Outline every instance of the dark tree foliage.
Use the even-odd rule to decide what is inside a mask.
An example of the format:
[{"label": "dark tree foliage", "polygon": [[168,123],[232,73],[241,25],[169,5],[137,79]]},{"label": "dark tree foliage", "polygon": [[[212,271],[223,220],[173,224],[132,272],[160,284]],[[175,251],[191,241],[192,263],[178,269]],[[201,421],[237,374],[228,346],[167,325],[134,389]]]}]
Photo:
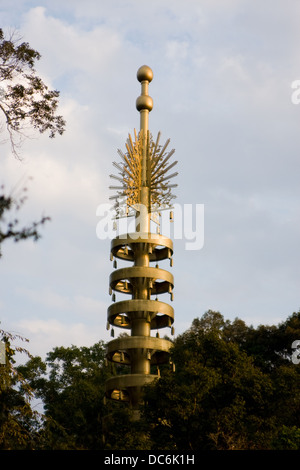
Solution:
[{"label": "dark tree foliage", "polygon": [[0,27],[0,108],[2,115],[2,128],[5,126],[11,145],[12,151],[15,156],[19,156],[18,151],[22,138],[25,134],[27,129],[35,129],[42,133],[48,132],[50,139],[64,132],[65,122],[62,116],[56,114],[58,106],[59,91],[50,89],[37,74],[35,68],[35,63],[40,59],[41,55],[26,42],[23,42],[13,34],[6,39],[3,31]]},{"label": "dark tree foliage", "polygon": [[256,329],[247,327],[241,320],[237,319],[233,322],[225,321],[220,313],[209,311],[200,319],[195,319],[190,329],[175,340],[172,353],[172,359],[176,365],[176,372],[168,374],[146,388],[144,414],[145,418],[151,428],[151,437],[154,449],[192,450],[267,449],[300,449],[300,368],[291,361],[292,343],[295,339],[299,339],[300,313],[294,313],[288,320],[277,327],[260,326]]},{"label": "dark tree foliage", "polygon": [[[25,202],[26,198],[25,194],[27,190],[25,187],[20,198],[16,199],[11,196],[6,196],[3,192],[0,195],[0,258],[1,256],[1,246],[5,240],[10,239],[16,242],[30,238],[36,241],[41,237],[38,228],[45,224],[45,222],[51,219],[48,217],[42,217],[38,222],[34,222],[29,225],[22,228],[19,227],[19,221],[16,217],[12,217],[12,212],[17,213]],[[0,189],[3,191],[3,187]]]},{"label": "dark tree foliage", "polygon": [[[30,428],[30,420],[26,420],[28,432],[32,431],[31,445],[39,449],[93,449],[122,450],[131,449],[182,451],[219,450],[300,450],[300,365],[292,360],[292,343],[300,338],[300,312],[294,314],[277,326],[248,327],[242,320],[227,321],[219,312],[208,311],[200,318],[196,318],[189,329],[174,340],[170,358],[176,366],[175,371],[169,367],[164,368],[161,378],[145,388],[145,402],[141,409],[141,421],[132,421],[129,407],[109,401],[105,405],[103,401],[106,379],[113,373],[120,373],[119,368],[112,369],[105,364],[105,344],[100,342],[89,348],[85,347],[55,348],[44,361],[36,357],[17,369],[37,399],[43,400],[44,416],[37,433],[36,425]],[[23,448],[29,445],[27,440]]]},{"label": "dark tree foliage", "polygon": [[42,425],[42,417],[38,411],[32,409],[31,403],[34,393],[29,383],[15,365],[15,357],[16,353],[22,353],[30,357],[29,352],[22,346],[15,345],[16,341],[26,342],[29,341],[19,335],[15,335],[0,329],[0,339],[5,346],[5,363],[0,364],[0,450],[28,450],[35,449],[37,444],[40,426]]},{"label": "dark tree foliage", "polygon": [[71,449],[101,449],[103,445],[102,421],[104,414],[104,406],[103,401],[105,380],[108,376],[108,370],[104,366],[105,350],[104,343],[100,341],[90,348],[73,346],[69,348],[59,347],[48,353],[45,363],[39,358],[34,358],[19,369],[30,381],[31,386],[35,389],[37,397],[43,400],[45,415],[48,419],[41,433],[41,440],[40,444],[43,449],[54,449],[58,450]]}]

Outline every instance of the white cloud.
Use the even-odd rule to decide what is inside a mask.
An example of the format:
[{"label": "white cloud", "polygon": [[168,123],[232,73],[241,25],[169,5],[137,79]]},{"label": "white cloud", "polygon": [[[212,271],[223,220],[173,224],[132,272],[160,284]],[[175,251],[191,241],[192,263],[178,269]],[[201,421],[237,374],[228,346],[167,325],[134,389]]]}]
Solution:
[{"label": "white cloud", "polygon": [[47,320],[33,319],[27,319],[18,323],[17,328],[21,335],[29,339],[29,343],[26,345],[26,349],[33,355],[39,355],[45,358],[46,354],[51,351],[53,348],[62,346],[67,347],[74,345],[79,347],[82,346],[91,346],[100,340],[99,333],[100,327],[95,328],[95,325],[91,327],[87,326],[84,322],[76,323],[64,323],[57,319],[51,318]]},{"label": "white cloud", "polygon": [[187,41],[184,41],[172,40],[167,42],[166,47],[166,58],[169,60],[177,62],[181,62],[182,60],[186,59],[189,45]]},{"label": "white cloud", "polygon": [[[92,30],[86,31],[57,18],[55,18],[47,14],[46,8],[38,6],[30,10],[25,16],[22,30],[26,31],[26,36],[29,37],[32,44],[36,44],[40,52],[47,57],[46,66],[48,75],[54,79],[67,73],[70,78],[70,73],[75,72],[84,71],[89,78],[97,71],[99,66],[108,66],[113,56],[121,48],[121,40],[117,31],[112,30],[104,25],[99,25]],[[51,66],[55,63],[55,67]]]},{"label": "white cloud", "polygon": [[29,299],[32,303],[37,305],[42,315],[44,310],[48,311],[63,312],[68,318],[71,314],[74,316],[89,319],[93,318],[96,319],[103,317],[103,312],[106,312],[107,305],[102,301],[97,300],[93,298],[82,295],[76,295],[72,296],[64,295],[45,287],[38,290],[21,287],[16,287],[16,294],[21,296],[25,299]]}]

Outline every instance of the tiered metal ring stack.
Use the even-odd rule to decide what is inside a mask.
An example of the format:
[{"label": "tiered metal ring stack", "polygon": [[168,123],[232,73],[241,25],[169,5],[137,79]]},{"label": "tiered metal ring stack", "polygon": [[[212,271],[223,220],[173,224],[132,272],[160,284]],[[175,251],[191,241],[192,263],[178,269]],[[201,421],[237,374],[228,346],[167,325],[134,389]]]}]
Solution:
[{"label": "tiered metal ring stack", "polygon": [[138,266],[136,262],[142,252],[144,257],[148,258],[150,262],[156,262],[173,257],[173,244],[171,240],[161,235],[150,233],[141,234],[137,240],[135,233],[113,239],[111,245],[111,257],[133,262],[133,266],[115,270],[110,276],[109,284],[110,290],[132,296],[132,299],[119,301],[110,305],[108,309],[108,321],[111,326],[123,328],[131,330],[131,336],[122,336],[108,343],[107,356],[109,361],[130,366],[130,374],[117,375],[106,382],[106,395],[114,400],[130,401],[133,407],[138,405],[142,387],[159,376],[158,369],[155,374],[151,373],[151,366],[157,366],[169,360],[168,352],[171,345],[171,341],[150,335],[151,330],[158,330],[165,327],[172,326],[174,319],[174,309],[168,304],[150,297],[165,293],[172,293],[174,285],[172,273],[158,267]]}]

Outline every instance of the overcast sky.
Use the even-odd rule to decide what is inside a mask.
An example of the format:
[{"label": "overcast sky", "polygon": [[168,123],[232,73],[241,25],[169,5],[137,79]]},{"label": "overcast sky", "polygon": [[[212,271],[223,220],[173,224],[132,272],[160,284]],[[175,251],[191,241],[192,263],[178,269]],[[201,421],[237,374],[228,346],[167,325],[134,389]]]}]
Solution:
[{"label": "overcast sky", "polygon": [[239,317],[249,325],[278,324],[300,308],[299,288],[300,184],[300,106],[292,101],[292,83],[300,78],[300,3],[296,0],[153,0],[149,2],[141,0],[0,0],[1,25],[7,32],[17,28],[25,41],[43,55],[36,69],[50,88],[60,90],[60,112],[68,122],[65,134],[53,140],[39,135],[23,143],[21,163],[12,156],[9,145],[1,144],[0,183],[17,197],[24,185],[28,188],[28,199],[19,216],[23,224],[47,215],[52,219],[42,230],[42,238],[39,242],[4,243],[1,261],[0,306],[1,328],[27,337],[30,341],[28,348],[32,353],[42,355],[60,345],[90,346],[101,339],[110,339],[106,330],[106,312],[109,304],[108,279],[113,268],[109,258],[110,240],[99,240],[96,235],[97,207],[109,201],[113,160],[118,162],[117,148],[124,150],[128,134],[139,128],[139,115],[134,105],[141,89],[135,73],[142,64],[152,67],[155,76],[148,90],[154,102],[149,125],[154,137],[161,130],[163,140],[171,139],[170,148],[175,148],[178,171],[177,204],[204,204],[204,247],[196,251],[186,250],[185,240],[175,240],[174,265],[172,269],[175,279],[174,299],[176,335],[185,331],[195,317],[200,317],[209,309],[218,310],[229,320]]}]

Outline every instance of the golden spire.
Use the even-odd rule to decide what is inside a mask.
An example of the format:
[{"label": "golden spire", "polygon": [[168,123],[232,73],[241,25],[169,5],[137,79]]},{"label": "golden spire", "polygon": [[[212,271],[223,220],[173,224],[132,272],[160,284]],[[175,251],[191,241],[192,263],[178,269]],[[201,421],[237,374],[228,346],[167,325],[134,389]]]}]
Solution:
[{"label": "golden spire", "polygon": [[[126,152],[117,151],[123,161],[119,163],[113,162],[114,167],[118,170],[118,175],[109,175],[120,182],[122,186],[110,186],[118,192],[110,198],[115,200],[116,217],[135,216],[136,224],[136,232],[117,236],[112,240],[110,256],[117,268],[117,259],[133,262],[133,266],[117,269],[110,274],[109,289],[113,302],[108,309],[107,327],[114,326],[131,330],[131,336],[125,336],[112,340],[107,347],[107,357],[110,361],[130,366],[130,373],[110,378],[106,384],[106,397],[117,400],[128,401],[133,409],[138,410],[142,397],[142,389],[144,385],[159,377],[159,365],[168,361],[168,353],[172,343],[168,340],[159,338],[158,329],[170,326],[173,335],[174,310],[170,305],[157,299],[160,294],[169,293],[172,301],[174,281],[171,273],[158,267],[158,262],[169,259],[172,266],[173,241],[163,235],[150,233],[150,218],[153,213],[171,207],[171,202],[174,197],[171,193],[171,188],[178,185],[171,185],[168,181],[178,173],[167,175],[168,171],[178,162],[169,163],[174,151],[166,152],[169,140],[161,147],[159,133],[155,142],[148,129],[149,113],[153,107],[153,101],[148,92],[149,84],[152,80],[153,73],[150,67],[144,65],[137,71],[137,78],[141,85],[141,94],[136,101],[136,107],[140,114],[140,130],[139,135],[134,129],[134,141],[130,134],[126,144]],[[130,295],[131,299],[116,302],[116,293]],[[157,330],[156,337],[150,335],[152,330]],[[155,365],[157,368],[156,373],[152,372]],[[152,262],[156,263],[155,267],[150,266]]]}]

